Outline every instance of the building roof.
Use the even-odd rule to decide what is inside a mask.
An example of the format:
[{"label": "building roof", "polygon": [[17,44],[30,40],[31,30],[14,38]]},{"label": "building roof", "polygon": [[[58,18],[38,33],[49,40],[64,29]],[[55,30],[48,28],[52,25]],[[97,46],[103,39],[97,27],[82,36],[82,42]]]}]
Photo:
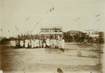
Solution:
[{"label": "building roof", "polygon": [[40,34],[62,34],[63,32],[62,31],[62,27],[58,26],[52,26],[54,27],[48,26],[50,27],[42,27],[40,30]]},{"label": "building roof", "polygon": [[62,34],[64,32],[40,32],[40,34]]}]

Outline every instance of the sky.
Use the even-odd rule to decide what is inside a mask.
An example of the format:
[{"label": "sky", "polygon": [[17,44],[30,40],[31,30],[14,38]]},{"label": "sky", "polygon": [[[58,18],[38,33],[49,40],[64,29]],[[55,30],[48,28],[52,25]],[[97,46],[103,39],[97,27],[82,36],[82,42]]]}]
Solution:
[{"label": "sky", "polygon": [[35,34],[39,32],[41,27],[50,26],[59,26],[63,27],[63,31],[76,30],[82,30],[80,31],[89,30],[93,30],[104,31],[105,23],[105,0],[0,0],[0,35],[3,36],[8,36],[6,37],[12,36],[16,36],[18,34],[23,34],[21,33],[30,34]]}]

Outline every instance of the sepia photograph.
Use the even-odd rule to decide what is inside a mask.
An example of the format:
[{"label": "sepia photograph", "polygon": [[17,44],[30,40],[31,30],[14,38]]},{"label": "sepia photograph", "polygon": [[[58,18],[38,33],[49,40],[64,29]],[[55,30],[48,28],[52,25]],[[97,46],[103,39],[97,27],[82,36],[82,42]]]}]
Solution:
[{"label": "sepia photograph", "polygon": [[105,73],[105,45],[104,41],[105,27],[105,1],[103,0],[0,0],[0,73]]}]

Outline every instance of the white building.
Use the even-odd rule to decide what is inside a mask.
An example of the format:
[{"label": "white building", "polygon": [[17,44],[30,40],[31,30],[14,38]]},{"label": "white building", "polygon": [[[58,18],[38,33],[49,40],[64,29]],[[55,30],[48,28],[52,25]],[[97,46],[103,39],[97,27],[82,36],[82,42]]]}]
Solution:
[{"label": "white building", "polygon": [[[63,34],[62,27],[56,26],[58,27],[53,27],[55,26],[51,27],[45,27],[41,28],[40,34],[38,35],[40,35],[40,39],[47,41],[42,43],[44,44],[41,44],[45,46],[45,43],[49,48],[49,46],[53,48],[60,47],[58,48],[62,48],[61,45],[63,44],[60,44],[63,38]],[[58,43],[59,43],[59,44],[58,45]]]}]

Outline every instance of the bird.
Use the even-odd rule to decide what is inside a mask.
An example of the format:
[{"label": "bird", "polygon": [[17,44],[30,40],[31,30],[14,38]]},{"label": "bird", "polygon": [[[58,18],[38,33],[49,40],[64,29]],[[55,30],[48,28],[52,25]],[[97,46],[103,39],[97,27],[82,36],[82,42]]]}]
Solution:
[{"label": "bird", "polygon": [[53,7],[49,9],[50,12],[54,11],[55,8]]},{"label": "bird", "polygon": [[102,15],[98,14],[95,16],[98,17]]}]

